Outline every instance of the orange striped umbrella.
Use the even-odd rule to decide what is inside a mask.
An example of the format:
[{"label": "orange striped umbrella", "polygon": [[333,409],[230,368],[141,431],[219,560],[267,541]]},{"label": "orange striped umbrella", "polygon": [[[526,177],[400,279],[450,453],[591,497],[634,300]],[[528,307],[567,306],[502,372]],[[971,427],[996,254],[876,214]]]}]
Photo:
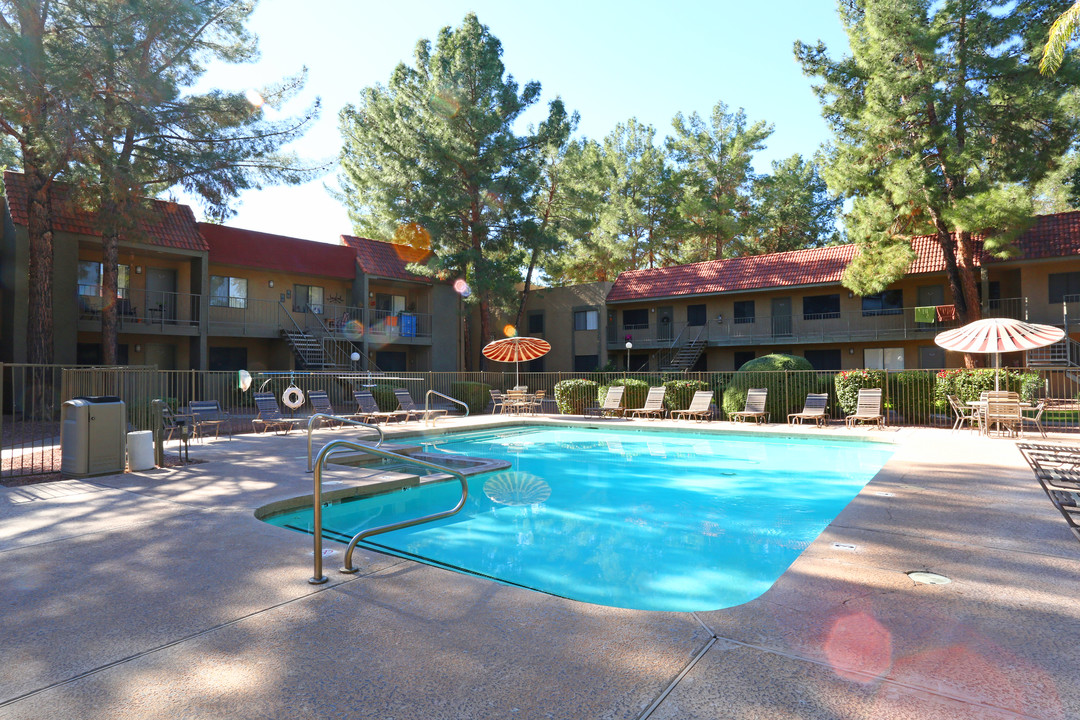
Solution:
[{"label": "orange striped umbrella", "polygon": [[519,379],[519,362],[528,361],[541,357],[549,352],[551,348],[550,344],[542,339],[531,337],[522,337],[514,336],[492,341],[483,348],[482,352],[485,357],[500,362],[514,362],[518,365],[515,376]]},{"label": "orange striped umbrella", "polygon": [[[1053,326],[1029,323],[1009,318],[988,318],[972,322],[962,327],[938,334],[935,338],[935,343],[948,350],[967,353],[995,354],[995,370],[1000,366],[1000,354],[1025,351],[1051,345],[1063,339],[1065,335],[1063,330]],[[999,383],[995,377],[995,388]]]}]

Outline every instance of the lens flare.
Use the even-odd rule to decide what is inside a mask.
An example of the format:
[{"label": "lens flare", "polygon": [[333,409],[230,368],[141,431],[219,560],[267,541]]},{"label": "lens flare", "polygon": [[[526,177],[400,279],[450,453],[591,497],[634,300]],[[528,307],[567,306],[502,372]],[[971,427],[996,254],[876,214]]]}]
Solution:
[{"label": "lens flare", "polygon": [[393,242],[397,245],[403,245],[427,252],[431,250],[431,237],[429,232],[423,226],[418,223],[407,223],[401,225],[395,230]]},{"label": "lens flare", "polygon": [[486,194],[486,199],[489,206],[502,210],[504,206],[502,197],[492,192],[488,191]]},{"label": "lens flare", "polygon": [[250,104],[257,108],[261,108],[266,102],[259,92],[253,89],[249,89],[245,93],[246,98]]},{"label": "lens flare", "polygon": [[507,324],[503,329],[504,335],[507,337],[513,337],[517,335],[517,331],[515,327],[511,324]]},{"label": "lens flare", "polygon": [[364,334],[364,324],[360,321],[355,319],[347,322],[343,325],[342,330],[343,334],[350,340],[358,340],[362,338]]},{"label": "lens flare", "polygon": [[471,294],[471,290],[465,280],[460,278],[454,281],[453,287],[456,292],[463,297],[468,298]]},{"label": "lens flare", "polygon": [[430,99],[430,103],[433,110],[438,114],[446,118],[451,118],[457,115],[460,109],[460,105],[446,90],[433,95]]}]

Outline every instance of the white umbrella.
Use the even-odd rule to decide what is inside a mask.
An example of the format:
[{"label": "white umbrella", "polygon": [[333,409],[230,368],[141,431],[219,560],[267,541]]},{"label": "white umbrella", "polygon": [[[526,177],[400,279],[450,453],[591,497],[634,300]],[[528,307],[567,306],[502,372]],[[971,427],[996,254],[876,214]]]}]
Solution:
[{"label": "white umbrella", "polygon": [[1021,352],[1051,345],[1063,339],[1065,334],[1062,329],[1047,325],[1029,323],[1009,318],[988,318],[972,322],[962,327],[938,334],[935,338],[935,343],[944,349],[967,353],[994,354],[995,389],[999,388],[1000,353]]}]

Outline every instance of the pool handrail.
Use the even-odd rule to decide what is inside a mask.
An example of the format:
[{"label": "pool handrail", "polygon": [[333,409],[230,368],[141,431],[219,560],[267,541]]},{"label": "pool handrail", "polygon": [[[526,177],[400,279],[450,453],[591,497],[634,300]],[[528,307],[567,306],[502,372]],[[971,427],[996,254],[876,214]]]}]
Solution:
[{"label": "pool handrail", "polygon": [[385,439],[385,435],[381,427],[364,422],[344,417],[326,413],[317,413],[310,416],[307,423],[307,456],[308,460],[307,471],[309,473],[313,472],[312,449],[312,433],[315,425],[315,421],[321,419],[327,419],[340,422],[346,424],[374,429],[379,433],[379,439],[376,443],[375,447],[380,447],[383,443]]},{"label": "pool handrail", "polygon": [[314,573],[308,582],[312,584],[320,584],[328,582],[322,571],[322,509],[321,476],[330,453],[338,448],[342,447],[439,471],[455,476],[461,484],[461,496],[457,504],[450,510],[429,514],[419,518],[390,524],[362,531],[354,536],[348,545],[340,572],[350,574],[357,572],[358,568],[352,567],[352,554],[357,544],[362,540],[374,535],[420,524],[452,516],[461,510],[467,501],[468,491],[467,481],[464,474],[458,470],[372,446],[342,439],[332,441],[322,448],[317,456],[313,478],[313,515]]},{"label": "pool handrail", "polygon": [[[430,397],[432,394],[458,404],[465,408],[465,413],[463,417],[469,417],[469,406],[464,402],[452,397],[432,389],[429,389],[425,395],[425,424],[426,426],[429,415],[430,405]],[[432,424],[434,425],[434,420],[432,420]]]}]

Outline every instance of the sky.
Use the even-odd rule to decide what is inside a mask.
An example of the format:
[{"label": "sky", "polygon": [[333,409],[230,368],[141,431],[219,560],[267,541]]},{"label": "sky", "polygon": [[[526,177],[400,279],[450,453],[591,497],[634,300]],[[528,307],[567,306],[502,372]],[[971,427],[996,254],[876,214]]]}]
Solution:
[{"label": "sky", "polygon": [[[270,84],[308,67],[306,90],[281,112],[300,113],[318,96],[322,101],[322,115],[303,138],[288,148],[308,159],[334,161],[342,145],[336,116],[343,106],[357,101],[362,88],[387,83],[395,66],[403,62],[412,65],[415,46],[420,39],[434,40],[441,27],[458,26],[470,11],[502,42],[504,67],[520,84],[539,80],[543,89],[540,101],[524,119],[525,123],[542,120],[548,101],[561,96],[568,110],[580,113],[579,136],[600,140],[620,123],[634,117],[657,128],[657,143],[670,133],[674,114],[696,112],[706,119],[719,100],[733,110],[743,108],[750,124],[762,119],[776,127],[764,150],[756,156],[755,171],[768,172],[771,162],[798,153],[809,157],[830,137],[819,104],[792,53],[794,41],[824,41],[834,56],[844,54],[848,46],[832,0],[776,0],[750,3],[727,0],[678,0],[672,3],[596,0],[547,0],[542,3],[417,0],[373,3],[366,0],[318,0],[306,4],[288,0],[261,0],[248,25],[260,38],[261,59],[246,65],[211,65],[198,89],[244,90]],[[353,231],[344,208],[326,189],[336,186],[336,166],[323,178],[300,186],[268,187],[241,195],[231,226],[332,243]]]}]

